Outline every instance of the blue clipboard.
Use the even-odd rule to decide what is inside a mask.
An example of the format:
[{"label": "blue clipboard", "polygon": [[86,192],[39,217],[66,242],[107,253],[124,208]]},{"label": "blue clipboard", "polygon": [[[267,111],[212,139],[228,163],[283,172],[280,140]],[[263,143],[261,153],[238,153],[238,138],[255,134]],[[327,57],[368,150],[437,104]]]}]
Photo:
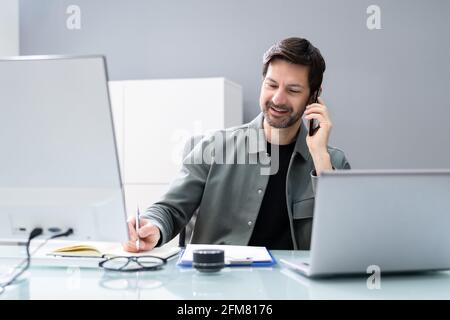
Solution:
[{"label": "blue clipboard", "polygon": [[[226,264],[225,267],[243,267],[247,266],[250,267],[269,267],[274,265],[278,263],[277,262],[269,249],[268,252],[271,258],[271,261],[253,261],[249,263],[250,262],[236,263]],[[182,261],[182,258],[185,250],[186,249],[182,248],[179,255],[177,263],[176,262],[177,266],[184,268],[192,268],[192,261]]]}]

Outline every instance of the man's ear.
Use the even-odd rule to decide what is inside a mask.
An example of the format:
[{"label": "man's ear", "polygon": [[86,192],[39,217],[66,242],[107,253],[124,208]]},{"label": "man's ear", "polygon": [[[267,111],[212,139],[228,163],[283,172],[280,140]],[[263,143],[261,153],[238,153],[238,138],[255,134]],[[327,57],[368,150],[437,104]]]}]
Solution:
[{"label": "man's ear", "polygon": [[317,91],[315,91],[311,93],[309,97],[307,105],[309,105],[315,102],[316,96]]},{"label": "man's ear", "polygon": [[319,89],[313,92],[310,96],[308,101],[308,105],[316,102],[318,97],[320,97],[320,96],[322,92],[322,87],[319,88]]}]

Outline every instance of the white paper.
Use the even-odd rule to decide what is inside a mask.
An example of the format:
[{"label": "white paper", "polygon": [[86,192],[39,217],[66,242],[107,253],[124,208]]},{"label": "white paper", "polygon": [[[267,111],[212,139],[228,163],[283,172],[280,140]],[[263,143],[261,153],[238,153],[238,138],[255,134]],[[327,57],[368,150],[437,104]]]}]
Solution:
[{"label": "white paper", "polygon": [[231,264],[238,261],[243,262],[247,261],[254,262],[269,262],[273,260],[269,253],[266,247],[249,246],[218,245],[194,244],[188,244],[185,250],[181,259],[181,263],[191,263],[193,260],[193,251],[200,249],[217,249],[224,250],[225,258],[225,264]]}]

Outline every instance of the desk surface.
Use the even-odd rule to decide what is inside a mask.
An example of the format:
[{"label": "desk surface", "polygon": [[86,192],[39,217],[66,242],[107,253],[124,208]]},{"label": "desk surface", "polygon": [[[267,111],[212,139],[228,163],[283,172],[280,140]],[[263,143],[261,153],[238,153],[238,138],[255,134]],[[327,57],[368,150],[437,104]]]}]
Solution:
[{"label": "desk surface", "polygon": [[[112,272],[106,272],[100,269],[69,267],[42,267],[32,266],[20,282],[10,287],[1,295],[0,299],[214,299],[287,299],[450,299],[450,272],[438,272],[410,275],[382,276],[380,289],[368,289],[366,283],[368,276],[312,280],[287,269],[279,264],[270,268],[249,267],[235,268],[226,268],[215,274],[202,274],[193,269],[180,268],[176,266],[176,259],[172,259],[162,270],[127,274]],[[272,251],[276,259],[284,257],[299,257],[305,255],[305,251]],[[4,272],[12,264],[10,260],[0,258],[0,272]],[[2,252],[0,247],[0,257]]]}]

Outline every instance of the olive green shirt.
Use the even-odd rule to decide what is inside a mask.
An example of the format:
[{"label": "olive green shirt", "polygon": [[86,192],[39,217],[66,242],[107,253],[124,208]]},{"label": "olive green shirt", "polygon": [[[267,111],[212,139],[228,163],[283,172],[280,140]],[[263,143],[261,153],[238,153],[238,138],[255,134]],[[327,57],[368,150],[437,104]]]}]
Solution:
[{"label": "olive green shirt", "polygon": [[[272,162],[266,151],[266,142],[263,131],[264,116],[261,114],[248,124],[232,128],[218,131],[214,134],[208,135],[198,142],[183,161],[183,165],[178,176],[171,184],[167,193],[157,202],[148,208],[143,217],[151,220],[161,230],[160,246],[175,237],[187,224],[197,209],[198,213],[191,243],[240,245],[247,245],[252,234],[253,230],[270,176],[267,172],[267,164],[272,165]],[[294,249],[309,250],[311,236],[315,189],[318,178],[314,174],[314,165],[306,143],[307,128],[302,123],[298,134],[294,151],[288,168],[286,182],[286,197],[290,226]],[[343,151],[332,147],[328,148],[333,169],[351,169]],[[244,155],[248,159],[262,159],[256,163],[249,161],[243,164],[216,161],[219,159],[238,159]],[[212,144],[226,147],[226,156],[218,157],[217,149],[212,148]],[[253,132],[257,132],[259,140],[255,143],[248,144],[249,137],[254,137]],[[213,138],[222,135],[223,139]],[[204,162],[205,155],[209,160]]]}]

